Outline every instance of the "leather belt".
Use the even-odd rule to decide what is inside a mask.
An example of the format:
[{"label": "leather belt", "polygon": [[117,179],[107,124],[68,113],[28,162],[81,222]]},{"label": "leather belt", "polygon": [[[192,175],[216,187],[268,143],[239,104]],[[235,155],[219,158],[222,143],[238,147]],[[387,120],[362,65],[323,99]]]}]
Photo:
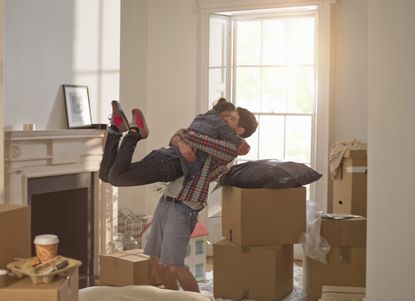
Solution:
[{"label": "leather belt", "polygon": [[167,196],[164,196],[164,198],[166,201],[180,203],[183,201],[178,200],[175,198]]},{"label": "leather belt", "polygon": [[[178,200],[175,198],[167,196],[163,196],[166,201],[176,203],[183,203],[182,201]],[[201,207],[203,208],[196,210],[192,209],[193,211],[197,213],[203,209],[205,207]]]}]

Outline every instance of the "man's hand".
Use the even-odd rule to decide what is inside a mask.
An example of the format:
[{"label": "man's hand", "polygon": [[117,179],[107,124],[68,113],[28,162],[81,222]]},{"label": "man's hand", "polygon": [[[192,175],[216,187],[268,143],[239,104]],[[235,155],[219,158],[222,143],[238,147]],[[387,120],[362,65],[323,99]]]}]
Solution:
[{"label": "man's hand", "polygon": [[189,162],[195,162],[196,160],[196,152],[194,148],[183,140],[182,135],[183,130],[180,130],[175,133],[170,142],[170,145],[178,147],[179,150],[183,157]]},{"label": "man's hand", "polygon": [[248,154],[249,150],[250,152],[250,147],[248,143],[245,140],[239,145],[238,150],[238,155],[244,155]]},{"label": "man's hand", "polygon": [[183,141],[180,141],[178,144],[179,150],[183,157],[189,162],[195,162],[196,160],[196,153],[193,147],[189,144]]}]

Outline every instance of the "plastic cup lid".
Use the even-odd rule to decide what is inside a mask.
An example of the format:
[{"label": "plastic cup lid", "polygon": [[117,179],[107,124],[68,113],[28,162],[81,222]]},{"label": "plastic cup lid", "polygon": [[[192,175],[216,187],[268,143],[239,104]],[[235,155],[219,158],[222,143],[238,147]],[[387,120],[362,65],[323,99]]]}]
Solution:
[{"label": "plastic cup lid", "polygon": [[39,235],[35,237],[34,242],[35,244],[42,245],[46,245],[55,244],[59,242],[59,240],[57,236],[52,234],[46,234],[42,235]]}]

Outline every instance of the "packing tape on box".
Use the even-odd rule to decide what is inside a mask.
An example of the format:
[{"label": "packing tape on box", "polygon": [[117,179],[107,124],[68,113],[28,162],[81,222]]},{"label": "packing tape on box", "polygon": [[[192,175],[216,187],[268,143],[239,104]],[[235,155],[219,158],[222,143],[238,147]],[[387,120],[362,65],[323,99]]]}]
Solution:
[{"label": "packing tape on box", "polygon": [[346,168],[346,172],[349,173],[362,173],[367,174],[367,166],[349,166]]}]

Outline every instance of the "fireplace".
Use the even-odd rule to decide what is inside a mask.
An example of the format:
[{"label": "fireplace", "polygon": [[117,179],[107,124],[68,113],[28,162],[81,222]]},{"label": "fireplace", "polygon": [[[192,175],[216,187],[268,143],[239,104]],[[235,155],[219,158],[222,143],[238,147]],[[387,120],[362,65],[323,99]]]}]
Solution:
[{"label": "fireplace", "polygon": [[58,254],[83,261],[80,270],[80,288],[94,284],[92,279],[98,275],[99,259],[99,254],[105,254],[110,248],[111,242],[117,233],[117,189],[99,180],[97,175],[102,155],[102,148],[104,141],[104,131],[92,129],[78,129],[74,130],[44,131],[14,131],[5,133],[5,203],[28,205],[31,207],[31,225],[32,239],[39,234],[56,234],[60,238]]},{"label": "fireplace", "polygon": [[[60,240],[58,253],[63,256],[76,259],[83,263],[79,270],[80,287],[86,287],[91,285],[94,279],[93,268],[94,219],[93,208],[93,182],[91,173],[79,173],[75,174],[47,177],[32,178],[28,180],[28,203],[31,208],[31,239],[40,234],[54,234],[58,236]],[[32,254],[34,257],[35,253],[33,246]]]}]

